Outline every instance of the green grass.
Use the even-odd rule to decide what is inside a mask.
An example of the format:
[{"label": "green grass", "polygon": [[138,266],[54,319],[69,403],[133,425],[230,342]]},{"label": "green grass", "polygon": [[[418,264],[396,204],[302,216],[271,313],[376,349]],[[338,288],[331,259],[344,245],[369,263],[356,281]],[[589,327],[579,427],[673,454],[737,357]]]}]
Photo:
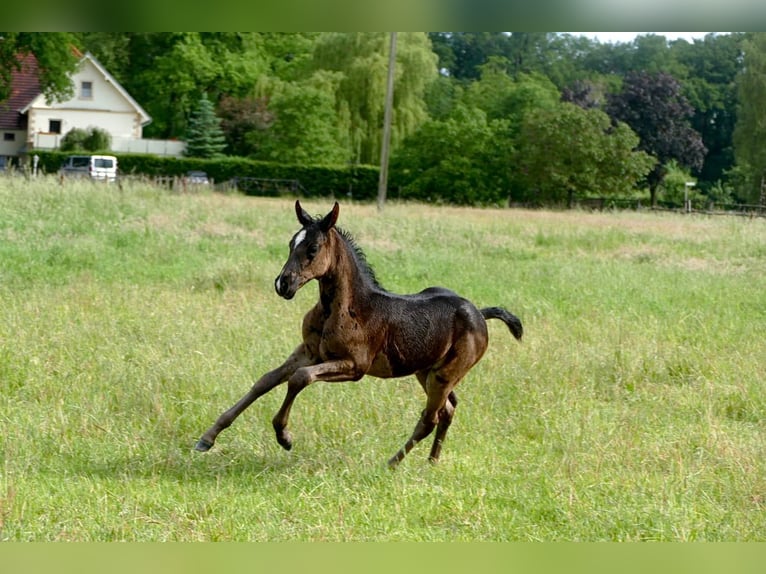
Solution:
[{"label": "green grass", "polygon": [[[273,293],[273,280],[287,256],[287,242],[298,227],[290,201],[214,194],[176,195],[148,187],[124,187],[1,178],[0,187],[0,539],[13,541],[380,540],[764,540],[766,529],[766,221],[732,217],[467,209],[390,203],[381,215],[372,206],[342,202],[340,224],[355,235],[386,288],[409,293],[437,283],[454,289],[481,306],[504,305],[523,319],[526,339],[519,346],[500,322],[490,322],[490,350],[458,388],[461,403],[438,465],[427,463],[428,443],[417,446],[394,473],[384,463],[410,435],[425,398],[413,378],[313,385],[298,397],[291,416],[294,449],[287,453],[276,444],[270,422],[285,393],[281,388],[261,398],[219,437],[216,447],[206,455],[191,451],[197,437],[265,371],[275,367],[298,343],[301,316],[316,300],[316,284],[305,287],[292,302]],[[329,200],[305,203],[311,213],[325,213],[332,205]]]}]

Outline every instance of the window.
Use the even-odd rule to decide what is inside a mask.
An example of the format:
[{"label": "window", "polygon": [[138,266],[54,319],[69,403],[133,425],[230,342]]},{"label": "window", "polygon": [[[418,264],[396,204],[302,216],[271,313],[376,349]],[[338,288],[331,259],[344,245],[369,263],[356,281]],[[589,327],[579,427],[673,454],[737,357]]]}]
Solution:
[{"label": "window", "polygon": [[81,81],[80,99],[92,99],[93,95],[93,86],[92,82],[88,81]]},{"label": "window", "polygon": [[53,119],[49,120],[49,132],[52,133],[60,134],[61,133],[62,125],[62,121],[60,120],[56,120]]},{"label": "window", "polygon": [[15,135],[17,134],[10,132],[5,132],[3,137],[4,141],[15,141]]}]

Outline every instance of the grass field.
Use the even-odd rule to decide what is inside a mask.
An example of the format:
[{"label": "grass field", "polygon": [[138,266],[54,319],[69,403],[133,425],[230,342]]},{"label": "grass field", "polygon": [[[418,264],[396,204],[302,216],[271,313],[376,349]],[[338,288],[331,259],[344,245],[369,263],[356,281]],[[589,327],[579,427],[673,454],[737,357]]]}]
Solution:
[{"label": "grass field", "polygon": [[[290,201],[208,193],[175,195],[157,189],[0,178],[0,539],[14,541],[207,541],[695,540],[766,540],[766,220],[645,213],[602,213],[469,209],[390,203],[381,215],[374,206],[342,202],[339,224],[356,236],[383,285],[395,292],[412,292],[434,284],[450,287],[482,306],[503,305],[523,319],[526,339],[519,345],[500,322],[490,322],[490,350],[457,390],[461,400],[438,466],[426,462],[429,444],[418,445],[395,472],[384,463],[408,438],[423,406],[423,394],[414,378],[313,385],[297,399],[291,419],[295,447],[287,453],[276,444],[270,422],[284,395],[283,387],[257,401],[205,455],[191,451],[199,435],[263,373],[277,365],[298,343],[301,317],[316,299],[316,284],[309,284],[290,302],[274,294],[273,281],[287,256],[287,242],[298,227]],[[326,213],[330,200],[304,203],[311,213]]]}]

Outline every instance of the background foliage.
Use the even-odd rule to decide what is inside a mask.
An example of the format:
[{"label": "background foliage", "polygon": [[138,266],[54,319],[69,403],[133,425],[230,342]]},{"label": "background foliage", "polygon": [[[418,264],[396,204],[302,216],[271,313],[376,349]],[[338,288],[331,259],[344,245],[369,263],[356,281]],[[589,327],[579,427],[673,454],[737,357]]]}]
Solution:
[{"label": "background foliage", "polygon": [[[714,189],[730,188],[729,198],[755,202],[764,168],[758,160],[757,114],[765,97],[760,62],[766,49],[762,33],[708,34],[703,40],[669,40],[658,34],[645,34],[628,43],[607,44],[574,35],[558,33],[435,32],[398,34],[392,142],[392,179],[400,196],[462,203],[498,204],[521,199],[533,203],[561,202],[562,195],[630,195],[647,190],[653,201],[664,200],[662,181],[671,161],[690,172],[702,195],[722,197]],[[61,78],[72,68],[71,45],[91,51],[154,118],[144,131],[147,137],[186,138],[194,107],[205,97],[213,104],[225,138],[224,154],[287,164],[378,165],[389,37],[382,33],[103,33],[84,32],[73,34],[9,34],[3,46],[3,74],[13,67],[13,53],[35,53],[43,65],[42,82],[49,94],[63,89]],[[558,150],[574,150],[568,169],[562,161],[554,168],[564,182],[577,180],[576,168],[597,175],[611,162],[625,162],[630,168],[604,186],[581,183],[553,192],[549,182],[531,179],[518,165],[538,163],[540,151],[522,141],[534,120],[540,133],[556,134]],[[604,112],[615,126],[621,120],[639,137],[635,150],[651,154],[656,161],[648,175],[634,167],[642,161],[619,146],[630,140],[601,129],[606,158],[595,159],[590,135],[582,141],[570,130],[555,131],[556,122],[576,115],[563,104]]]}]

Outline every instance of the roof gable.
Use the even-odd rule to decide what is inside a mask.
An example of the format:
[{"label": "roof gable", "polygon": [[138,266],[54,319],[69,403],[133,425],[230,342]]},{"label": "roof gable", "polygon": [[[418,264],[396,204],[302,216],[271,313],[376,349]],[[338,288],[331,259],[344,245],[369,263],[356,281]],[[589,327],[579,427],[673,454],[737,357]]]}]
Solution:
[{"label": "roof gable", "polygon": [[81,66],[85,61],[89,61],[103,76],[105,80],[115,88],[118,92],[136,111],[141,117],[142,126],[151,122],[151,118],[147,112],[139,105],[121,85],[96,59],[89,51],[83,57],[80,63]]},{"label": "roof gable", "polygon": [[38,78],[38,67],[36,58],[31,54],[26,54],[20,58],[21,64],[20,70],[14,69],[11,73],[11,92],[9,98],[0,103],[0,129],[15,130],[24,128],[22,114],[30,103],[42,94]]}]

